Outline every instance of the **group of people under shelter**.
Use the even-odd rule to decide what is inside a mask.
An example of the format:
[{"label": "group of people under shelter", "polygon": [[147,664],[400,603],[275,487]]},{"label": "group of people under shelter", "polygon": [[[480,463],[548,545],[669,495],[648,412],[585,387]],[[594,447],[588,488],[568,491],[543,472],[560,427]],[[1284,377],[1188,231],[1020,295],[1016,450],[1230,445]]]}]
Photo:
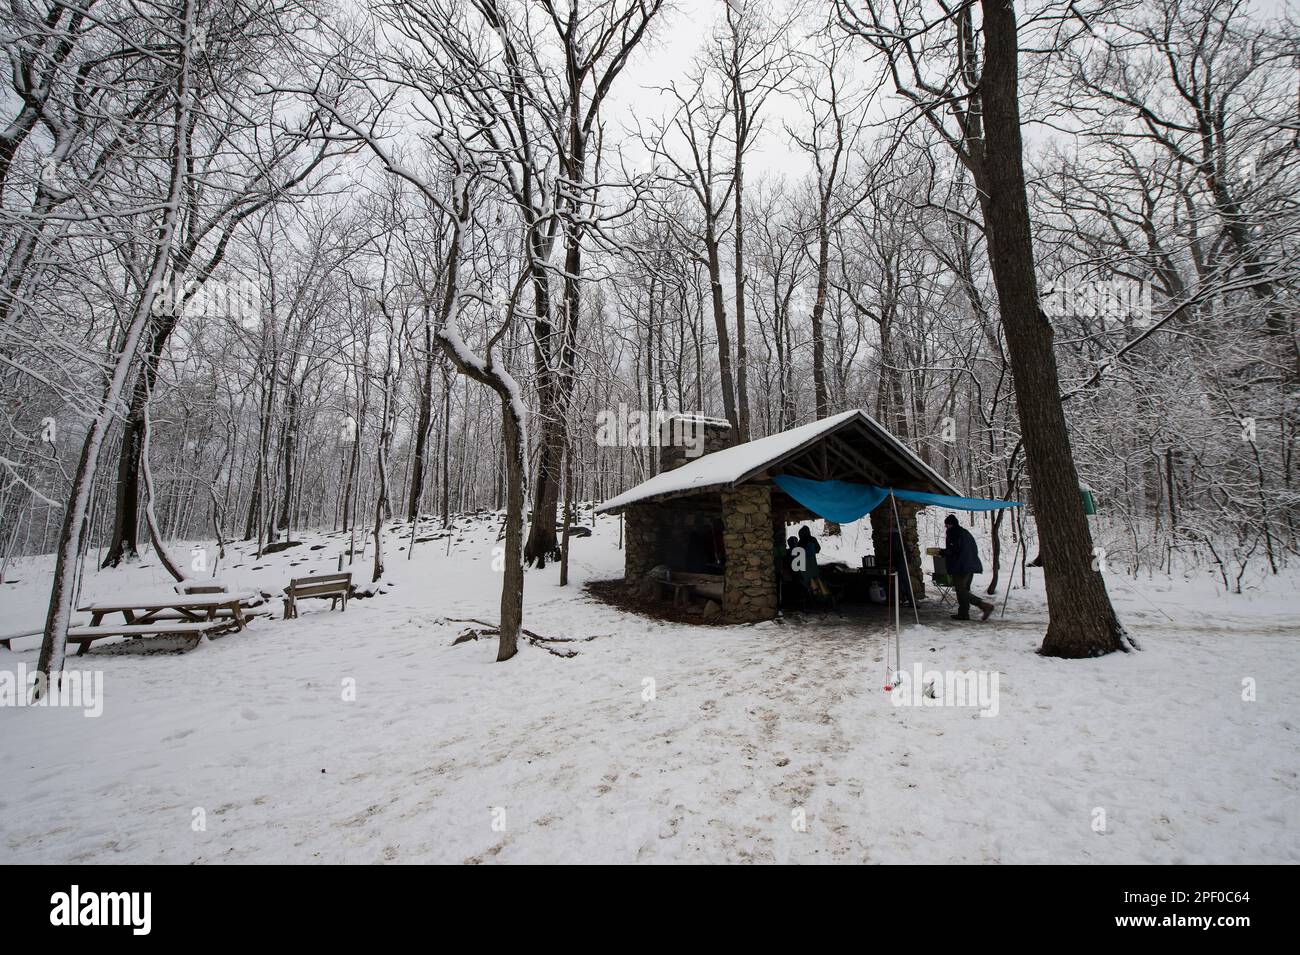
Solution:
[{"label": "group of people under shelter", "polygon": [[805,525],[798,532],[798,536],[790,536],[783,544],[778,537],[774,542],[774,556],[779,578],[779,600],[784,607],[790,595],[798,595],[804,603],[830,599],[831,593],[820,572],[817,557],[821,549],[818,541],[812,534],[810,528]]},{"label": "group of people under shelter", "polygon": [[[796,536],[790,536],[783,542],[777,537],[774,541],[774,558],[779,578],[779,599],[782,607],[796,599],[805,607],[831,601],[831,591],[821,574],[818,559],[821,547],[808,526],[803,525]],[[957,517],[950,513],[945,519],[945,545],[939,553],[943,558],[947,574],[952,581],[958,604],[957,612],[951,616],[956,620],[970,620],[970,607],[977,606],[981,612],[981,620],[986,620],[995,608],[993,603],[979,599],[970,592],[975,575],[983,572],[976,541],[971,533],[961,526]],[[890,536],[891,566],[904,567],[904,560],[901,536],[895,531]],[[900,601],[908,607],[914,602],[909,574],[899,573]]]}]

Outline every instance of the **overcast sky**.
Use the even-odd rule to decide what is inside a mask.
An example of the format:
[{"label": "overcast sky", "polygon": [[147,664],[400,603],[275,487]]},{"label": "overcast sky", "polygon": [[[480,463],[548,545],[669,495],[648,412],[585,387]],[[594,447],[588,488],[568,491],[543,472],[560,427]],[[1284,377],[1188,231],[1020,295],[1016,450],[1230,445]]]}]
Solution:
[{"label": "overcast sky", "polygon": [[[623,73],[606,114],[611,126],[611,138],[621,141],[631,164],[644,161],[644,155],[633,142],[638,121],[644,123],[669,113],[674,105],[672,99],[657,88],[686,77],[693,60],[720,19],[722,8],[721,0],[676,0],[656,25],[653,38],[637,54]],[[795,180],[811,170],[807,155],[790,145],[782,124],[798,126],[807,120],[792,97],[771,100],[766,111],[765,134],[750,156],[751,173],[783,175]],[[1296,17],[1300,5],[1292,0],[1253,0],[1249,5],[1260,18]],[[878,112],[901,108],[901,104],[884,99],[877,107]],[[1030,142],[1044,138],[1029,132]],[[855,59],[863,60],[864,51],[855,53]],[[628,134],[619,136],[620,128]]]}]

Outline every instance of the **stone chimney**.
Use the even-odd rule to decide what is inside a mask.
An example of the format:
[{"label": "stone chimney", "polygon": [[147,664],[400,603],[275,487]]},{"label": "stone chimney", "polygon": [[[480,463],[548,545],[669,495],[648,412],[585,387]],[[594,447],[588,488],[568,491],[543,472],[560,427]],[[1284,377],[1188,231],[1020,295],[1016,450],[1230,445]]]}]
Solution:
[{"label": "stone chimney", "polygon": [[673,413],[661,421],[659,431],[659,455],[661,472],[669,471],[695,460],[702,456],[731,446],[731,426],[726,420],[679,413]]}]

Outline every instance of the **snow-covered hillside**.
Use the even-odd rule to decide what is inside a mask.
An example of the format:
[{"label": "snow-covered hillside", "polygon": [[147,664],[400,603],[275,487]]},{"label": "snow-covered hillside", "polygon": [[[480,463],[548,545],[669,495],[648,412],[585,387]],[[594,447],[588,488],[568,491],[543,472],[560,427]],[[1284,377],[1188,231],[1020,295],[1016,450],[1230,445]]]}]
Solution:
[{"label": "snow-covered hillside", "polygon": [[[896,706],[883,688],[889,631],[883,614],[795,616],[751,627],[691,627],[635,617],[594,601],[581,585],[621,574],[617,518],[600,518],[594,537],[574,541],[573,586],[557,587],[558,567],[528,574],[526,627],[548,636],[595,637],[567,660],[525,644],[514,661],[496,665],[490,640],[451,645],[464,626],[445,618],[495,618],[501,576],[491,568],[496,536],[486,524],[466,523],[448,554],[445,539],[421,544],[408,562],[403,534],[389,535],[387,592],[334,613],[316,600],[294,621],[260,618],[245,632],[213,640],[188,653],[131,654],[104,644],[68,666],[104,671],[104,713],[91,720],[75,709],[0,708],[0,862],[632,862],[636,861],[1075,862],[1300,862],[1300,719],[1293,690],[1300,678],[1300,616],[1290,580],[1273,580],[1243,598],[1217,594],[1210,577],[1188,581],[1111,579],[1112,594],[1144,651],[1084,662],[1038,657],[1045,619],[1040,580],[1012,593],[1006,619],[958,624],[934,606],[902,632],[902,668],[998,671],[1000,692],[996,717],[969,707]],[[307,534],[301,546],[262,560],[234,557],[220,576],[231,583],[275,591],[294,575],[333,569],[346,537]],[[19,563],[0,592],[0,630],[40,625],[48,584],[48,557]],[[131,569],[87,574],[83,599],[170,584],[152,554]],[[0,671],[36,665],[35,638],[0,652]],[[848,527],[842,547],[851,553],[860,530]],[[1255,680],[1257,700],[1242,700],[1246,679]],[[368,581],[369,561],[353,568]]]}]

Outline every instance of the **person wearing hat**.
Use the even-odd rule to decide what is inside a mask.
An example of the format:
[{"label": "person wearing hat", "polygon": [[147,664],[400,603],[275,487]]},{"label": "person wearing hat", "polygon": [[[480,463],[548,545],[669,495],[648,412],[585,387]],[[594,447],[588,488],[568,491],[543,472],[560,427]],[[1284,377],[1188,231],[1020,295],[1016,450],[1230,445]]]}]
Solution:
[{"label": "person wearing hat", "polygon": [[958,518],[950,513],[945,519],[946,541],[942,554],[948,574],[953,581],[958,601],[958,611],[952,618],[958,620],[970,620],[969,611],[972,604],[978,605],[982,611],[981,619],[986,620],[995,608],[995,604],[973,597],[970,590],[975,574],[983,572],[975,539],[970,532],[960,526]]}]

